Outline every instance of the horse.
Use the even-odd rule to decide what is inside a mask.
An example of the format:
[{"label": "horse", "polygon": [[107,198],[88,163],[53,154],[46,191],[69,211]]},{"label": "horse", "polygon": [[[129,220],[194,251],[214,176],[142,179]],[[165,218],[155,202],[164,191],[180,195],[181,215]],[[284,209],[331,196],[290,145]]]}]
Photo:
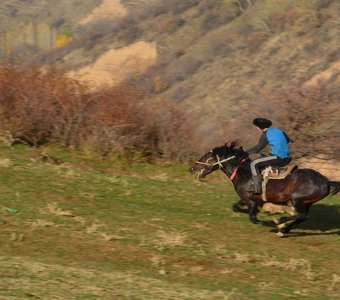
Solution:
[{"label": "horse", "polygon": [[[292,205],[296,213],[288,217],[281,217],[276,223],[278,230],[277,235],[280,237],[286,237],[291,230],[303,222],[308,218],[310,207],[315,203],[329,195],[336,195],[340,190],[340,182],[327,180],[327,178],[315,170],[311,169],[303,169],[296,167],[283,179],[269,179],[266,187],[265,202],[261,194],[255,194],[246,191],[252,179],[250,167],[250,159],[248,153],[244,151],[243,147],[238,147],[238,141],[231,141],[222,146],[216,147],[205,154],[192,165],[189,169],[190,174],[198,173],[198,178],[203,178],[207,175],[217,170],[221,170],[233,183],[235,191],[240,196],[240,201],[233,205],[233,210],[239,212],[248,212],[251,223],[262,225],[269,225],[268,222],[261,221],[257,218],[258,208],[263,206],[267,202],[279,205]],[[242,209],[239,205],[246,205],[248,210]]]}]

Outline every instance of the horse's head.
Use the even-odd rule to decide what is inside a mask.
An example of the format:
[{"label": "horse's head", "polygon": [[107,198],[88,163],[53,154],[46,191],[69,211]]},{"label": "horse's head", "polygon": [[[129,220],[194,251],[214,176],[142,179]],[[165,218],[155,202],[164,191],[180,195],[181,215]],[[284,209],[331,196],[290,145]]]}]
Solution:
[{"label": "horse's head", "polygon": [[225,168],[226,164],[233,164],[237,165],[240,159],[248,157],[248,154],[241,148],[236,148],[237,142],[233,141],[235,142],[227,143],[223,146],[217,147],[210,151],[205,154],[198,160],[189,168],[189,172],[193,174],[198,172],[198,178],[203,178],[207,175],[219,169]]}]

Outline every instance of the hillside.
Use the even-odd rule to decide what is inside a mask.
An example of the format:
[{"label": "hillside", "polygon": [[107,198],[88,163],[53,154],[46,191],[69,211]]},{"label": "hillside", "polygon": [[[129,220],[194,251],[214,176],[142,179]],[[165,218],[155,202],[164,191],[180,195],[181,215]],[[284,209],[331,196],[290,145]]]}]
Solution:
[{"label": "hillside", "polygon": [[[149,92],[151,97],[160,97],[174,102],[193,115],[199,134],[206,137],[202,148],[239,136],[246,147],[257,141],[250,120],[259,114],[272,118],[275,124],[285,127],[298,142],[299,156],[306,143],[316,145],[309,154],[313,155],[322,154],[330,155],[331,159],[338,159],[340,122],[336,112],[339,107],[340,36],[338,30],[340,15],[340,2],[335,0],[284,0],[279,2],[268,0],[243,0],[137,1],[67,1],[59,1],[53,12],[48,12],[52,2],[35,0],[29,3],[14,1],[7,1],[13,12],[4,14],[5,4],[1,4],[4,28],[11,28],[20,20],[28,21],[33,19],[35,24],[48,24],[49,33],[43,34],[41,40],[45,38],[50,46],[46,47],[26,43],[26,48],[32,52],[19,51],[26,59],[35,63],[53,65],[68,73],[72,77],[89,82],[95,88],[103,84],[115,84],[125,81],[141,86]],[[18,54],[18,48],[9,43],[12,30],[4,31],[1,44],[11,55]],[[36,11],[33,4],[39,5],[40,10]]]}]

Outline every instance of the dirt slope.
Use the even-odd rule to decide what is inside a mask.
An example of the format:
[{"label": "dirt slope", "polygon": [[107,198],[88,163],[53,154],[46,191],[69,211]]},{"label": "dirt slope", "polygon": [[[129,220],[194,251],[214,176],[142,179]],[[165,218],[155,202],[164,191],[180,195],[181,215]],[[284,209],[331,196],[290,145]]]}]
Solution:
[{"label": "dirt slope", "polygon": [[93,87],[97,87],[104,85],[112,85],[120,83],[130,75],[142,74],[148,67],[155,63],[157,56],[157,50],[155,44],[154,44],[141,41],[122,48],[109,50],[103,54],[92,64],[86,66],[76,71],[70,71],[69,75],[75,78],[89,82],[90,82]]}]

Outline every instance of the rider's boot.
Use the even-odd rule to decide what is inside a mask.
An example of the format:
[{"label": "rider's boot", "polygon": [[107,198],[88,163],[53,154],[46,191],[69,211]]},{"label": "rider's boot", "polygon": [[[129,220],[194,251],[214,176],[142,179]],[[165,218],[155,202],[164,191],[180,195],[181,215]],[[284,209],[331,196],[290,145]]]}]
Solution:
[{"label": "rider's boot", "polygon": [[248,189],[246,190],[249,192],[257,194],[261,194],[262,192],[262,176],[260,175],[253,175],[252,177],[252,181]]}]

